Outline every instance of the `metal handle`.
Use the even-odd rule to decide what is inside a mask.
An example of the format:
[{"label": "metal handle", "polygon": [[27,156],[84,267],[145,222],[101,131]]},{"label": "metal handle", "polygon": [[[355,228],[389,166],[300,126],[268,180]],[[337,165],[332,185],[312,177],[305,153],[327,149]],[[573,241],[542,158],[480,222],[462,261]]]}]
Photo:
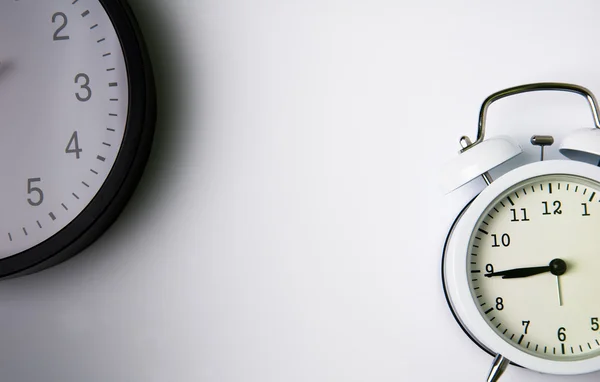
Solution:
[{"label": "metal handle", "polygon": [[590,107],[596,128],[600,129],[600,119],[598,113],[598,103],[594,95],[587,89],[578,85],[563,83],[533,83],[509,88],[497,92],[486,98],[481,107],[479,119],[478,133],[476,141],[461,150],[463,152],[482,142],[485,136],[486,119],[489,106],[493,103],[503,98],[527,92],[544,91],[560,91],[576,93],[586,98]]}]

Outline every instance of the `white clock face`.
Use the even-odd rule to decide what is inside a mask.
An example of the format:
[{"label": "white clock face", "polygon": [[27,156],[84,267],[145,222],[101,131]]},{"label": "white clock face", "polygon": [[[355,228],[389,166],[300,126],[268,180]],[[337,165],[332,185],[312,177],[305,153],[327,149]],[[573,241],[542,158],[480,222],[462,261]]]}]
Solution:
[{"label": "white clock face", "polygon": [[93,199],[108,176],[116,160],[124,135],[129,103],[128,84],[125,62],[120,42],[112,23],[98,0],[8,0],[0,2],[0,122],[2,134],[0,148],[0,259],[14,255],[40,244],[57,233],[77,217]]},{"label": "white clock face", "polygon": [[597,236],[600,225],[600,184],[581,177],[565,175],[544,175],[525,181],[511,188],[493,201],[481,216],[472,234],[467,259],[467,272],[472,296],[483,318],[498,335],[518,349],[542,358],[566,361],[597,356],[600,352],[600,283],[597,273],[600,268],[600,241]]}]

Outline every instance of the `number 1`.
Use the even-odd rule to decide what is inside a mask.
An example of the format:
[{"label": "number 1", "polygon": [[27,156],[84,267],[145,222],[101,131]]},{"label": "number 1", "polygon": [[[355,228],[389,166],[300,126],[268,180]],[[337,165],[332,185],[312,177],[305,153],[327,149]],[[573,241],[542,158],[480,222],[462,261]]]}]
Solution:
[{"label": "number 1", "polygon": [[583,216],[591,216],[588,212],[587,203],[581,203],[581,204],[583,207],[584,211],[582,215]]}]

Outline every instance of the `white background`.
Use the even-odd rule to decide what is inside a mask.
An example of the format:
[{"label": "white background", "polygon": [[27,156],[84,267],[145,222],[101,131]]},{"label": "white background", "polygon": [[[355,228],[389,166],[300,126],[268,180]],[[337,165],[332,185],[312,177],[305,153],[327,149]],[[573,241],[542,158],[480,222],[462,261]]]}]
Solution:
[{"label": "white background", "polygon": [[[200,381],[222,382],[387,381],[483,381],[492,359],[464,336],[446,307],[439,276],[441,251],[446,232],[458,210],[481,186],[480,181],[446,198],[438,187],[440,165],[456,154],[458,136],[475,133],[480,103],[488,94],[503,88],[532,81],[574,81],[600,94],[599,3],[591,1],[505,1],[501,2],[356,0],[131,0],[148,40],[159,86],[160,115],[153,157],[138,192],[118,222],[85,253],[60,266],[37,275],[0,283],[0,379],[13,382]],[[489,135],[511,134],[529,151],[508,167],[537,158],[527,141],[532,134],[554,134],[559,141],[564,133],[593,123],[582,97],[549,93],[505,99],[490,109]],[[512,367],[501,381],[594,381],[598,374],[572,378],[545,376]]]}]

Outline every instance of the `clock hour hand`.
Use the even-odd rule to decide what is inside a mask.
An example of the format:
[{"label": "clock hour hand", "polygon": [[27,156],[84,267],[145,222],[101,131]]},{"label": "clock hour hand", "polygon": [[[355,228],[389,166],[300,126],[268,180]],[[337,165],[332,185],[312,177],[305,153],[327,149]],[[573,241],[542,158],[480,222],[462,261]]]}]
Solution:
[{"label": "clock hour hand", "polygon": [[553,259],[548,266],[532,267],[519,268],[485,274],[486,277],[502,276],[503,279],[522,278],[532,276],[543,273],[550,272],[554,275],[559,276],[566,272],[567,266],[565,262],[561,259]]},{"label": "clock hour hand", "polygon": [[518,278],[528,277],[531,276],[547,272],[550,272],[551,269],[550,266],[542,266],[540,267],[536,267],[520,268],[490,273],[484,275],[488,277],[502,276],[503,279]]}]

